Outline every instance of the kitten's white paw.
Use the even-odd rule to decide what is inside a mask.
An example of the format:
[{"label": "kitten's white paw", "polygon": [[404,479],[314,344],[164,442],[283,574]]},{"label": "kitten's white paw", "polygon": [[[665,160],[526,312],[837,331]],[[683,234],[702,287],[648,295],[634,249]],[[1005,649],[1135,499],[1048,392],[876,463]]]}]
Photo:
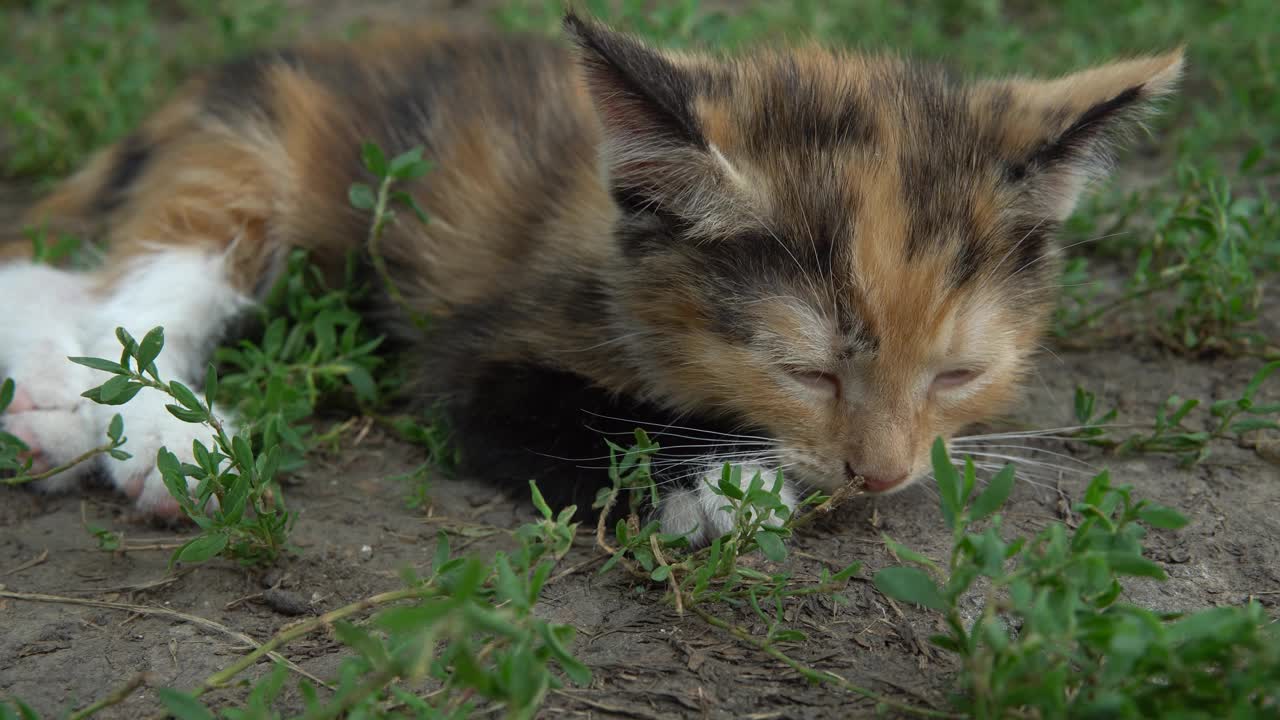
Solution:
[{"label": "kitten's white paw", "polygon": [[[10,377],[17,383],[14,398],[0,419],[0,426],[28,445],[33,472],[40,473],[68,463],[105,441],[105,426],[96,429],[88,402],[79,394],[95,385],[92,370],[70,363],[66,357],[84,355],[79,339],[79,319],[92,304],[87,277],[45,266],[26,263],[0,265],[0,293],[6,300],[6,316],[0,323],[0,376]],[[32,485],[41,491],[67,491],[92,470],[94,463],[88,462]]]},{"label": "kitten's white paw", "polygon": [[[43,409],[19,406],[20,412],[13,412],[16,401],[0,422],[0,427],[24,442],[30,448],[26,455],[32,460],[31,473],[38,474],[70,462],[98,445],[93,426],[93,415],[85,403],[73,408]],[[89,460],[51,477],[31,484],[35,489],[45,492],[62,492],[70,489],[93,470],[94,463]],[[105,431],[101,435],[105,442]]]},{"label": "kitten's white paw", "polygon": [[[117,407],[101,406],[97,412],[104,429],[112,413],[119,412],[124,422],[124,434],[127,439],[123,449],[132,455],[126,460],[107,459],[105,467],[106,473],[113,485],[133,500],[138,511],[146,517],[169,521],[181,519],[183,514],[176,499],[171,495],[156,464],[159,449],[166,448],[185,463],[193,463],[192,443],[198,439],[207,446],[212,445],[213,431],[205,425],[180,421],[168,412],[165,405],[173,400],[155,389],[145,388],[126,404]],[[194,495],[197,483],[188,477],[188,491]],[[208,509],[216,509],[216,501],[211,500]]]},{"label": "kitten's white paw", "polygon": [[[715,539],[728,533],[733,529],[734,519],[731,513],[724,509],[728,504],[727,500],[713,491],[708,482],[717,483],[721,476],[721,467],[717,466],[709,469],[694,488],[672,492],[663,497],[658,508],[658,515],[663,533],[685,535],[694,549],[708,545]],[[773,474],[769,468],[755,466],[743,466],[740,483],[744,489],[757,472],[764,478],[771,478]],[[798,503],[794,490],[785,481],[779,495],[790,510],[794,510]]]}]

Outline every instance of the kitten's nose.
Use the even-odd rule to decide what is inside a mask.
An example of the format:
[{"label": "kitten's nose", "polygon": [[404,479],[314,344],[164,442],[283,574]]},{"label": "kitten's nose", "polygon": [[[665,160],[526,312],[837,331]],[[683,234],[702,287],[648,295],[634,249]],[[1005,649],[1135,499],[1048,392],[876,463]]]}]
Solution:
[{"label": "kitten's nose", "polygon": [[887,472],[872,473],[860,472],[854,469],[854,466],[847,462],[845,467],[848,478],[852,480],[856,477],[860,477],[864,481],[866,489],[872,492],[885,492],[904,483],[908,478],[908,471],[891,470]]}]

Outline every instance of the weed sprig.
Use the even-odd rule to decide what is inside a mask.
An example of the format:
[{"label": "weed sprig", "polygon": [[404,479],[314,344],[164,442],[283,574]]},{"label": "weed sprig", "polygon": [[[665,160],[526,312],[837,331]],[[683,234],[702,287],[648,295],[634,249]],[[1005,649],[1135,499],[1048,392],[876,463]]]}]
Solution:
[{"label": "weed sprig", "polygon": [[[337,640],[353,652],[340,664],[335,685],[321,689],[303,679],[298,687],[303,705],[301,712],[284,714],[279,709],[288,668],[279,662],[270,674],[253,683],[243,705],[221,711],[228,720],[287,717],[291,720],[350,717],[390,720],[394,718],[466,718],[483,706],[487,712],[500,707],[504,717],[516,720],[532,718],[550,690],[562,687],[561,674],[577,685],[590,683],[591,673],[569,650],[575,633],[572,627],[548,622],[534,615],[534,607],[558,563],[570,549],[578,524],[571,521],[576,509],[571,506],[554,515],[531,482],[534,501],[543,519],[519,527],[514,534],[519,546],[511,552],[498,552],[487,562],[475,557],[452,557],[447,534],[439,533],[430,574],[421,578],[406,570],[403,588],[374,595],[284,628],[269,640],[188,691],[160,687],[156,694],[169,714],[180,720],[209,720],[215,716],[199,699],[209,691],[229,686],[264,659],[301,638],[331,628]],[[142,678],[136,678],[73,716],[81,720],[123,701],[144,684]],[[0,720],[36,720],[39,715],[19,702],[12,707],[0,703]]]},{"label": "weed sprig", "polygon": [[1193,429],[1186,424],[1193,411],[1201,406],[1201,401],[1173,395],[1159,408],[1150,431],[1133,433],[1117,438],[1118,429],[1114,424],[1118,414],[1115,409],[1099,414],[1095,394],[1077,386],[1074,397],[1074,412],[1081,428],[1073,433],[1089,444],[1110,449],[1117,454],[1152,452],[1177,454],[1185,465],[1203,461],[1209,455],[1212,441],[1216,439],[1227,439],[1242,443],[1247,434],[1260,430],[1280,430],[1280,403],[1258,403],[1256,397],[1263,384],[1280,366],[1280,361],[1273,361],[1262,366],[1252,377],[1238,397],[1219,400],[1209,405],[1206,429]]},{"label": "weed sprig", "polygon": [[[939,439],[932,454],[945,519],[953,534],[952,551],[946,569],[886,537],[886,543],[913,566],[888,567],[875,574],[875,586],[888,596],[940,612],[948,630],[929,639],[934,645],[958,655],[962,662],[960,707],[975,717],[1262,717],[1280,708],[1280,635],[1259,604],[1217,608],[1190,614],[1163,614],[1120,601],[1124,575],[1164,581],[1164,569],[1143,556],[1144,525],[1169,530],[1183,527],[1188,521],[1173,509],[1134,499],[1128,486],[1113,486],[1106,471],[1095,477],[1074,509],[1084,519],[1073,531],[1056,521],[1034,536],[1005,541],[998,511],[1012,486],[1013,468],[1008,466],[977,494],[972,462],[957,472]],[[973,591],[982,597],[982,610],[969,618],[960,600]]]},{"label": "weed sprig", "polygon": [[[279,448],[274,445],[257,454],[245,435],[229,433],[213,410],[218,391],[218,376],[212,364],[206,371],[203,400],[179,381],[161,379],[155,363],[165,345],[163,327],[149,330],[140,343],[121,327],[115,333],[123,348],[118,362],[103,358],[85,357],[69,358],[72,362],[112,374],[112,378],[82,394],[98,404],[124,405],[145,388],[164,393],[177,402],[165,405],[170,414],[182,422],[204,424],[212,431],[212,445],[196,440],[191,447],[195,464],[182,462],[169,448],[160,448],[155,462],[167,488],[184,513],[202,532],[174,551],[170,562],[201,563],[221,554],[245,564],[271,563],[286,547],[286,538],[295,516],[286,510],[275,476],[279,466]],[[194,491],[189,490],[188,478],[196,484]]]},{"label": "weed sprig", "polygon": [[242,339],[232,346],[219,347],[214,360],[221,368],[220,401],[234,408],[245,424],[245,429],[262,448],[281,446],[280,468],[285,471],[297,469],[307,451],[327,439],[315,433],[309,421],[320,407],[346,402],[365,412],[375,408],[383,396],[394,388],[395,374],[380,372],[386,361],[376,353],[384,338],[371,333],[354,307],[363,295],[354,278],[354,263],[348,262],[345,283],[333,288],[303,250],[291,252],[285,270],[258,311],[265,330],[259,339]]}]

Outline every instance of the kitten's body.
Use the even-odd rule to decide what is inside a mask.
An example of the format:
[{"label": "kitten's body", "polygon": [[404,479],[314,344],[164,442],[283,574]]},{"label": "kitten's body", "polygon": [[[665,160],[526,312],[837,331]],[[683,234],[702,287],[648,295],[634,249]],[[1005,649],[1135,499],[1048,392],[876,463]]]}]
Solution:
[{"label": "kitten's body", "polygon": [[[1005,406],[1045,320],[1057,268],[1048,238],[1106,157],[1106,142],[1146,101],[1169,90],[1181,64],[1176,55],[1117,64],[1049,83],[1015,80],[965,86],[900,60],[835,54],[816,49],[759,53],[731,61],[661,54],[571,16],[567,23],[579,51],[542,38],[417,32],[380,36],[354,46],[319,46],[250,57],[197,80],[133,134],[99,156],[33,212],[32,221],[80,229],[107,240],[105,267],[88,278],[20,264],[0,267],[0,289],[7,297],[45,273],[93,313],[69,313],[1,340],[0,369],[30,389],[5,423],[55,465],[94,443],[105,423],[77,394],[100,380],[58,362],[67,355],[112,354],[117,323],[136,333],[164,324],[168,340],[161,370],[180,380],[198,379],[209,348],[238,313],[269,286],[289,247],[302,247],[334,274],[349,250],[363,248],[370,218],[345,201],[350,183],[369,180],[359,157],[360,142],[373,140],[391,154],[422,144],[434,170],[407,187],[431,221],[400,213],[378,247],[396,285],[432,326],[426,339],[389,300],[371,312],[420,354],[425,395],[448,394],[465,427],[483,426],[487,399],[512,400],[503,383],[578,380],[600,410],[613,398],[672,415],[706,418],[704,438],[738,427],[765,438],[759,459],[810,485],[830,491],[858,474],[874,492],[898,489],[922,472],[927,443]],[[153,513],[173,512],[151,463],[158,447],[189,448],[192,431],[143,396],[124,408],[134,461],[106,466],[116,483]],[[726,521],[696,486],[663,502],[668,529],[714,535]],[[53,432],[36,420],[51,411],[87,430]],[[556,455],[556,434],[545,434],[538,452]]]}]

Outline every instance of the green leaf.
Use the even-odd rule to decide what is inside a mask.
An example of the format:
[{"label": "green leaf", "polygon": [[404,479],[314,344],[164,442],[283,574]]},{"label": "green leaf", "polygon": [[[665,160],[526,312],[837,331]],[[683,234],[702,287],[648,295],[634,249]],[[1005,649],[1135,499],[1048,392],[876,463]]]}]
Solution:
[{"label": "green leaf", "polygon": [[839,583],[844,582],[860,572],[861,566],[861,562],[854,562],[830,577],[829,581],[833,583]]},{"label": "green leaf", "polygon": [[100,358],[90,357],[69,357],[68,360],[76,364],[118,375],[126,375],[129,371],[116,362]]},{"label": "green leaf", "polygon": [[137,342],[129,332],[124,328],[118,326],[115,331],[116,336],[122,347],[125,350],[131,355],[136,356],[136,351],[138,346]]},{"label": "green leaf", "polygon": [[108,450],[108,454],[113,458],[119,461],[124,461],[129,459],[133,456],[130,453],[117,449]]},{"label": "green leaf", "polygon": [[1280,369],[1280,361],[1272,361],[1263,366],[1251,379],[1247,385],[1242,395],[1242,399],[1251,400],[1265,380],[1278,369]]},{"label": "green leaf", "polygon": [[899,566],[886,568],[878,571],[874,577],[874,585],[885,595],[898,600],[917,604],[939,611],[946,611],[948,607],[937,586],[930,576],[918,568]]},{"label": "green leaf", "polygon": [[377,177],[381,178],[387,176],[387,163],[385,155],[382,149],[375,142],[364,142],[361,146],[361,155],[364,166]]},{"label": "green leaf", "polygon": [[9,406],[12,401],[16,391],[16,387],[14,381],[10,378],[5,378],[0,385],[0,414]]},{"label": "green leaf", "polygon": [[249,441],[243,436],[237,435],[232,438],[232,452],[235,462],[242,472],[251,473],[256,469],[252,449]]},{"label": "green leaf", "polygon": [[214,714],[210,711],[197,699],[186,693],[169,688],[160,688],[156,691],[159,699],[166,709],[178,720],[216,720]]},{"label": "green leaf", "polygon": [[449,561],[450,553],[450,547],[449,536],[443,529],[437,532],[437,541],[433,559],[432,568],[433,572],[438,572],[441,567]]},{"label": "green leaf", "polygon": [[248,474],[240,474],[223,496],[221,507],[221,513],[227,524],[233,525],[239,522],[243,514],[251,488]]},{"label": "green leaf", "polygon": [[109,379],[99,387],[85,392],[84,396],[100,404],[113,405],[121,405],[132,399],[143,386],[130,380],[127,376],[116,376]]},{"label": "green leaf", "polygon": [[359,210],[372,211],[376,205],[376,197],[373,189],[367,185],[360,183],[355,183],[350,186],[348,194],[348,199],[351,206]]},{"label": "green leaf", "polygon": [[173,381],[169,383],[170,393],[185,407],[194,411],[203,411],[203,407],[194,393],[187,387],[183,384],[177,381]]},{"label": "green leaf", "polygon": [[787,556],[787,551],[784,543],[777,533],[767,530],[760,530],[755,533],[754,539],[761,550],[768,559],[775,562],[781,562],[785,560]]},{"label": "green leaf", "polygon": [[882,538],[886,545],[896,557],[902,560],[927,567],[935,571],[940,571],[939,567],[932,559],[901,544],[886,534],[882,534]]},{"label": "green leaf", "polygon": [[733,468],[726,462],[722,471],[718,486],[719,492],[726,497],[741,501],[746,495],[736,480],[735,476],[740,472],[740,468]]},{"label": "green leaf", "polygon": [[456,608],[458,604],[454,598],[426,600],[416,605],[388,609],[377,616],[374,622],[377,626],[398,634],[406,634],[422,632],[430,628]]},{"label": "green leaf", "polygon": [[117,412],[111,419],[107,431],[107,437],[113,441],[118,443],[122,437],[124,428],[122,416]]},{"label": "green leaf", "polygon": [[1165,506],[1150,504],[1139,511],[1138,516],[1145,523],[1156,528],[1174,530],[1179,529],[1188,524],[1188,519],[1176,510]]},{"label": "green leaf", "polygon": [[663,582],[667,580],[670,575],[670,567],[667,565],[659,565],[650,574],[651,579],[658,582]]},{"label": "green leaf", "polygon": [[135,356],[140,372],[150,367],[159,355],[164,345],[164,328],[158,326],[149,331],[144,337]]},{"label": "green leaf", "polygon": [[1083,500],[1083,503],[1087,505],[1096,506],[1100,504],[1110,488],[1110,482],[1109,471],[1104,470],[1092,479],[1086,489]]},{"label": "green leaf", "polygon": [[492,606],[475,603],[469,603],[463,607],[463,615],[468,623],[477,627],[483,631],[513,639],[520,638],[524,633],[521,627],[507,619],[502,612]]},{"label": "green leaf", "polygon": [[377,387],[368,370],[361,366],[353,364],[347,372],[346,377],[356,395],[358,400],[364,403],[371,403],[375,401],[377,393]]},{"label": "green leaf", "polygon": [[334,621],[333,627],[335,634],[339,640],[356,651],[377,668],[385,667],[389,659],[385,646],[372,635],[363,629],[343,620]]},{"label": "green leaf", "polygon": [[565,640],[572,639],[572,628],[554,628],[548,623],[539,623],[537,627],[547,647],[558,661],[571,681],[580,686],[587,686],[591,681],[591,671],[568,651],[561,639],[557,630],[561,630],[566,636]]},{"label": "green leaf", "polygon": [[204,386],[205,392],[205,405],[212,411],[218,389],[218,377],[216,367],[211,363],[207,366]]},{"label": "green leaf", "polygon": [[203,411],[199,411],[187,409],[175,404],[166,404],[165,406],[169,413],[179,420],[184,422],[193,424],[202,423],[207,419],[207,415]]},{"label": "green leaf", "polygon": [[543,515],[546,520],[552,520],[553,513],[537,486],[535,480],[530,480],[529,483],[532,497],[532,501],[535,507]]},{"label": "green leaf", "polygon": [[1280,423],[1273,421],[1260,418],[1247,418],[1230,424],[1230,431],[1236,434],[1241,434],[1252,431],[1261,430],[1275,430],[1280,429]]},{"label": "green leaf", "polygon": [[1092,417],[1096,399],[1094,394],[1085,390],[1083,387],[1076,386],[1074,397],[1074,406],[1075,414],[1078,424],[1083,425],[1087,425]]},{"label": "green leaf", "polygon": [[499,601],[509,602],[519,609],[527,609],[526,602],[527,598],[520,581],[512,567],[509,558],[505,553],[499,552],[494,556],[494,566],[496,570],[496,575],[494,581],[494,587]]},{"label": "green leaf", "polygon": [[420,177],[426,173],[429,165],[422,160],[423,147],[417,146],[393,158],[389,166],[388,174],[398,180],[411,180]]},{"label": "green leaf", "polygon": [[202,563],[216,556],[224,550],[228,542],[228,536],[222,533],[213,533],[199,536],[184,544],[177,552],[175,556],[176,561],[192,563]]},{"label": "green leaf", "polygon": [[982,520],[996,511],[1005,503],[1013,488],[1015,479],[1015,467],[1011,464],[1007,464],[991,479],[985,488],[974,501],[970,509],[970,516],[973,521]]},{"label": "green leaf", "polygon": [[1108,552],[1107,557],[1108,563],[1113,572],[1119,575],[1148,577],[1160,580],[1167,580],[1167,575],[1160,565],[1139,555],[1123,552]]},{"label": "green leaf", "polygon": [[960,478],[950,459],[943,438],[935,438],[931,451],[931,455],[935,478],[939,487],[942,513],[949,529],[954,529],[956,525],[956,520],[960,510],[960,504],[958,496],[961,487]]}]

